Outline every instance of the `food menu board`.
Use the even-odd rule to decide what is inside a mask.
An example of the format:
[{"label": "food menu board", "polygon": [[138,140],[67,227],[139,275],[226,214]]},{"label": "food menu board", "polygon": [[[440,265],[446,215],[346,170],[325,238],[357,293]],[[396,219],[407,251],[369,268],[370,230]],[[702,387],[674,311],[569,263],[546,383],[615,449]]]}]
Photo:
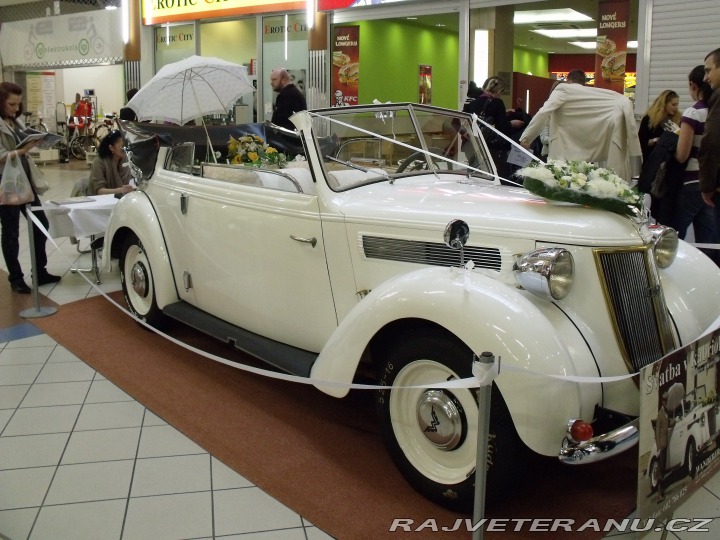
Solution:
[{"label": "food menu board", "polygon": [[629,17],[629,0],[600,0],[598,7],[599,12],[598,19],[598,29],[595,64],[595,87],[614,90],[623,94],[627,56],[627,44]]},{"label": "food menu board", "polygon": [[359,26],[335,26],[333,30],[332,53],[332,83],[331,88],[333,96],[332,103],[334,107],[354,105],[358,105],[358,93],[360,69],[359,62]]}]

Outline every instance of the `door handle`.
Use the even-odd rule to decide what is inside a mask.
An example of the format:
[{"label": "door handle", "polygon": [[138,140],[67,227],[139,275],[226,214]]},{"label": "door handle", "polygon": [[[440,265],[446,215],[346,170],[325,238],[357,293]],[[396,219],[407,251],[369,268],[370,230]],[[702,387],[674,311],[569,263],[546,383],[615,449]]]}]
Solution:
[{"label": "door handle", "polygon": [[310,243],[314,249],[317,243],[317,239],[314,237],[310,238],[306,238],[298,237],[290,234],[290,238],[296,241],[304,243]]}]

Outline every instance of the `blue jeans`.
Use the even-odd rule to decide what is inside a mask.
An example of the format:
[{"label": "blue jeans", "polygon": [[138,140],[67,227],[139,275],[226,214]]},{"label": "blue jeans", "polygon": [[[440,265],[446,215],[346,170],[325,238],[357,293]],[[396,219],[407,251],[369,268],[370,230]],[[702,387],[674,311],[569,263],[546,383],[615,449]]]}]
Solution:
[{"label": "blue jeans", "polygon": [[[698,183],[684,184],[678,195],[678,199],[670,226],[674,228],[681,239],[685,238],[688,227],[692,224],[696,243],[717,244],[720,240],[720,234],[718,230],[718,218],[716,214],[720,209],[711,207],[705,204],[700,193]],[[720,266],[720,252],[716,249],[702,249],[703,252]]]}]

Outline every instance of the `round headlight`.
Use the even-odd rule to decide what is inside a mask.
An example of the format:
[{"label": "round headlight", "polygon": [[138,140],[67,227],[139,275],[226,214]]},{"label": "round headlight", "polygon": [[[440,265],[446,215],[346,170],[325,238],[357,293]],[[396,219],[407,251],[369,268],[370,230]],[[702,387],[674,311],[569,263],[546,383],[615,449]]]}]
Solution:
[{"label": "round headlight", "polygon": [[677,232],[673,229],[662,226],[652,226],[650,229],[653,236],[653,250],[656,263],[659,268],[667,268],[674,262],[678,249],[679,242]]},{"label": "round headlight", "polygon": [[557,300],[564,298],[570,292],[574,279],[574,261],[570,252],[565,250],[560,250],[554,260],[548,277],[550,289],[550,293],[553,298]]},{"label": "round headlight", "polygon": [[549,248],[534,251],[523,255],[515,264],[513,270],[518,283],[525,289],[538,296],[548,299],[559,300],[567,296],[572,287],[574,279],[574,261],[570,252],[561,248]]}]

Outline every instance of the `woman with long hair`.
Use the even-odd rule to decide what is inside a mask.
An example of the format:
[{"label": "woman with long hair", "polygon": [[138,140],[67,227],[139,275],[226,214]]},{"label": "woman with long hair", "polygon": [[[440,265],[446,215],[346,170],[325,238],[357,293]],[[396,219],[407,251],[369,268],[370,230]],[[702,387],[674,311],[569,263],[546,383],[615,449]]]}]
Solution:
[{"label": "woman with long hair", "polygon": [[[706,244],[717,244],[720,237],[715,214],[716,209],[705,204],[699,189],[699,164],[697,159],[698,151],[708,113],[708,103],[713,91],[709,84],[705,80],[704,65],[697,65],[688,76],[689,93],[695,103],[684,111],[681,120],[675,159],[681,164],[687,161],[682,179],[683,183],[678,195],[670,226],[674,228],[681,239],[685,238],[688,226],[692,225],[696,242]],[[706,250],[706,254],[720,266],[720,258],[717,250]]]},{"label": "woman with long hair", "polygon": [[[23,112],[22,95],[22,87],[10,82],[1,82],[0,90],[0,176],[8,158],[19,158],[20,163],[31,184],[34,197],[31,206],[41,206],[35,183],[35,175],[40,174],[28,153],[37,143],[26,144],[20,149],[16,148],[17,144],[26,137],[25,127],[20,118]],[[19,253],[19,231],[20,215],[26,213],[26,205],[0,205],[1,245],[8,272],[8,280],[13,291],[22,294],[30,294],[31,288],[24,282],[24,275],[18,259]],[[38,285],[57,283],[61,278],[47,272],[46,235],[33,223],[33,238]],[[35,211],[34,214],[47,231],[48,220],[43,211]]]},{"label": "woman with long hair", "polygon": [[102,139],[97,150],[97,156],[92,163],[90,176],[88,184],[88,195],[99,195],[112,194],[121,196],[135,189],[129,184],[131,176],[127,158],[124,148],[124,138],[120,131],[115,130],[111,132]]},{"label": "woman with long hair", "polygon": [[679,127],[681,116],[679,109],[679,94],[673,90],[664,90],[654,101],[647,111],[640,123],[638,134],[642,150],[643,160],[646,160],[653,148],[664,131],[676,131]]},{"label": "woman with long hair", "polygon": [[[508,119],[505,105],[501,98],[505,88],[505,82],[498,77],[489,77],[482,86],[482,94],[463,107],[463,112],[474,113],[483,118],[496,129],[504,135],[509,136],[514,128],[518,129],[525,124],[521,121]],[[507,160],[508,151],[511,144],[496,134],[492,141],[486,141],[500,177],[507,180],[511,173],[511,168]]]}]

